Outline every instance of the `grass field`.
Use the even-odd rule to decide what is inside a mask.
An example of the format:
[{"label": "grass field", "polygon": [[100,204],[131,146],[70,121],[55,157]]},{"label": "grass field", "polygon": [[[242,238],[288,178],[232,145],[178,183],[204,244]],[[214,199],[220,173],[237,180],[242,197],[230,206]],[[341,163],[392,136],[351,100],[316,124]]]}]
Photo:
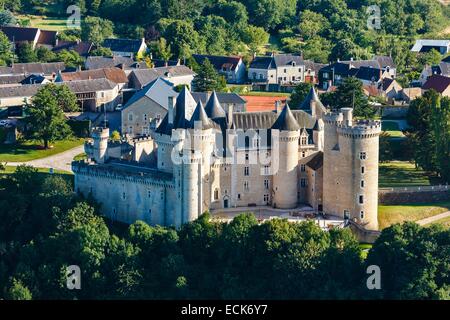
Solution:
[{"label": "grass field", "polygon": [[445,228],[449,228],[450,230],[450,217],[449,217],[442,219],[435,222],[430,225],[439,224],[440,224],[444,226]]},{"label": "grass field", "polygon": [[416,221],[433,216],[437,215],[450,210],[450,201],[445,202],[404,205],[387,206],[383,205],[379,206],[378,215],[380,230],[388,227],[393,224],[398,223],[409,221]]},{"label": "grass field", "polygon": [[[55,175],[60,176],[62,177],[73,185],[74,181],[74,177],[73,173],[65,171],[57,170],[53,170],[53,174],[52,172],[51,174],[48,168],[37,168],[38,172],[36,174],[40,179],[44,179],[50,175],[52,174]],[[16,169],[16,167],[10,166],[6,166],[4,171],[0,171],[0,176],[4,175],[8,175],[14,173]]]},{"label": "grass field", "polygon": [[34,141],[28,141],[14,145],[0,145],[0,162],[24,162],[47,157],[66,151],[81,145],[84,143],[84,139],[75,139],[71,140],[58,141],[52,144],[53,148],[46,150],[42,149],[42,143]]},{"label": "grass field", "polygon": [[422,170],[416,169],[414,164],[404,161],[395,161],[387,163],[381,163],[379,167],[379,188],[398,187],[407,187],[424,186],[435,185],[439,184],[439,180],[435,177],[428,174]]},{"label": "grass field", "polygon": [[398,123],[394,122],[387,121],[383,121],[382,124],[382,130],[389,134],[392,138],[401,138],[405,137],[405,136],[401,130],[400,131]]},{"label": "grass field", "polygon": [[27,15],[20,15],[18,18],[21,20],[27,20],[31,21],[29,27],[42,28],[40,29],[47,30],[60,31],[68,29],[66,23],[67,19],[65,18],[58,18],[41,16]]}]

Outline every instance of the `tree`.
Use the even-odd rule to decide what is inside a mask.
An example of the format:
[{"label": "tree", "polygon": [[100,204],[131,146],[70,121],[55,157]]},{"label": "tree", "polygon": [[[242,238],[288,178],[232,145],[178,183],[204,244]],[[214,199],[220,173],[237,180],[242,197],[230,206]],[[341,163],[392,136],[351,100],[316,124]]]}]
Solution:
[{"label": "tree", "polygon": [[162,58],[166,63],[170,60],[171,56],[172,56],[171,49],[170,45],[168,45],[166,39],[162,37],[161,37],[158,42],[157,48],[158,52],[158,56]]},{"label": "tree", "polygon": [[219,0],[210,10],[211,14],[219,16],[225,19],[228,23],[237,28],[242,29],[248,24],[248,14],[246,8],[242,3],[235,1],[231,1]]},{"label": "tree", "polygon": [[111,135],[111,140],[114,141],[120,141],[121,137],[119,132],[116,130],[114,130]]},{"label": "tree", "polygon": [[16,46],[16,52],[18,59],[20,63],[25,63],[38,62],[38,58],[36,53],[32,46],[33,45],[28,42],[24,42],[22,43],[18,43]]},{"label": "tree", "polygon": [[12,45],[8,38],[4,33],[0,31],[0,64],[3,65],[9,64],[12,59],[13,54],[12,49]]},{"label": "tree", "polygon": [[300,18],[300,22],[299,27],[300,35],[306,40],[314,38],[323,34],[324,32],[329,30],[330,26],[329,22],[323,15],[309,10],[306,10],[301,13]]},{"label": "tree", "polygon": [[354,108],[354,116],[359,117],[366,119],[369,119],[374,117],[376,113],[376,109],[375,109],[368,104],[368,100],[363,91],[363,86],[362,82],[358,79],[353,77],[347,77],[343,82],[337,89],[334,96],[335,100],[333,104],[334,108]]},{"label": "tree", "polygon": [[84,61],[83,59],[76,51],[63,49],[57,55],[57,59],[65,63],[66,67],[70,67],[74,68],[78,67],[82,65]]},{"label": "tree", "polygon": [[11,25],[16,25],[17,21],[13,14],[8,10],[0,10],[0,26]]},{"label": "tree", "polygon": [[32,299],[32,295],[29,289],[25,286],[23,284],[20,280],[14,279],[13,278],[11,287],[8,290],[7,295],[7,299],[12,300],[30,300]]},{"label": "tree", "polygon": [[442,56],[437,50],[433,49],[431,51],[421,54],[420,55],[418,60],[419,60],[420,65],[435,65],[439,64],[442,58]]},{"label": "tree", "polygon": [[112,22],[108,20],[96,17],[89,16],[82,20],[81,37],[84,41],[91,41],[98,45],[100,45],[103,41],[105,39],[113,36],[113,31],[114,27]]},{"label": "tree", "polygon": [[41,62],[52,62],[57,60],[57,54],[45,47],[40,47],[36,49],[36,51],[37,59]]},{"label": "tree", "polygon": [[170,45],[174,56],[178,58],[188,58],[194,53],[201,53],[205,52],[205,44],[204,40],[195,29],[193,23],[188,21],[179,20],[161,19],[159,22],[159,27],[162,31],[163,36]]},{"label": "tree", "polygon": [[299,83],[294,89],[294,90],[291,95],[290,99],[289,104],[291,107],[291,109],[298,109],[306,97],[313,86],[311,83]]},{"label": "tree", "polygon": [[214,91],[212,90],[219,91],[223,91],[226,86],[226,82],[223,76],[220,75],[214,68],[214,67],[208,59],[205,59],[202,64],[195,72],[197,73],[193,81],[193,86],[197,91],[201,92]]},{"label": "tree", "polygon": [[269,35],[263,28],[250,25],[244,30],[243,39],[244,41],[248,46],[252,54],[253,53],[258,53],[261,46],[267,44],[269,40]]},{"label": "tree", "polygon": [[[71,130],[66,121],[63,110],[63,105],[67,103],[67,104],[71,105],[66,96],[57,93],[63,90],[65,91],[69,89],[60,89],[54,84],[48,84],[38,90],[31,103],[27,105],[27,114],[26,121],[28,125],[29,134],[36,139],[43,140],[45,149],[49,149],[49,142],[65,139],[71,135]],[[61,100],[64,104],[61,105]]]},{"label": "tree", "polygon": [[90,52],[90,56],[95,56],[112,57],[113,55],[112,49],[104,47],[100,46],[96,46],[98,47]]},{"label": "tree", "polygon": [[390,135],[386,132],[382,132],[380,135],[379,140],[379,161],[383,163],[391,161],[393,158],[393,151],[391,145],[391,139]]}]

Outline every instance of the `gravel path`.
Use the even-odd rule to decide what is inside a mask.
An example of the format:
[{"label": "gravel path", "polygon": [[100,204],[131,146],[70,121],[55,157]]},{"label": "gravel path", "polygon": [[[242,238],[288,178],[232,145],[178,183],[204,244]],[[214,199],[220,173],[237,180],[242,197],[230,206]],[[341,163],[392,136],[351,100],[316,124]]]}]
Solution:
[{"label": "gravel path", "polygon": [[82,145],[77,147],[58,154],[47,157],[26,162],[8,162],[7,165],[10,166],[18,166],[23,164],[30,165],[37,168],[51,168],[65,171],[72,172],[71,167],[71,163],[74,157],[84,152],[84,146]]},{"label": "gravel path", "polygon": [[427,225],[429,224],[445,218],[450,217],[450,211],[448,211],[441,214],[427,218],[426,218],[415,222],[422,226]]}]

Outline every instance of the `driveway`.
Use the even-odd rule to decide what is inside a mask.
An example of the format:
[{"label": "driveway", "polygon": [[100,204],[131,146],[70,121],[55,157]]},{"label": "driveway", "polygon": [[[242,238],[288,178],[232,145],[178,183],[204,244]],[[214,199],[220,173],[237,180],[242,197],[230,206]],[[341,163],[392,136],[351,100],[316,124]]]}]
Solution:
[{"label": "driveway", "polygon": [[445,218],[450,217],[450,211],[448,211],[441,214],[440,214],[427,218],[417,221],[415,222],[418,224],[422,226],[427,225],[429,224]]},{"label": "driveway", "polygon": [[72,172],[71,167],[71,163],[74,157],[84,152],[84,146],[82,145],[77,147],[58,154],[47,157],[26,162],[8,162],[7,165],[10,166],[18,166],[24,164],[32,166],[38,168],[51,168],[64,171]]}]

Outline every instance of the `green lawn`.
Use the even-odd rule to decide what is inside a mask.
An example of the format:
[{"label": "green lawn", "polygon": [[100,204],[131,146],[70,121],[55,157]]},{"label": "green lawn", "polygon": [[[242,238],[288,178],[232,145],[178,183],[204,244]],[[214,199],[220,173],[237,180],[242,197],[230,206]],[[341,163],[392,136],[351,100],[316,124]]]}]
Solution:
[{"label": "green lawn", "polygon": [[396,138],[405,137],[405,136],[401,130],[399,128],[398,123],[394,122],[386,121],[382,121],[382,130],[389,134],[391,137]]},{"label": "green lawn", "polygon": [[430,225],[439,224],[440,224],[444,226],[446,228],[450,229],[450,217],[448,217],[443,219],[442,219],[435,222]]},{"label": "green lawn", "polygon": [[380,163],[379,168],[379,188],[396,187],[405,187],[424,186],[435,185],[439,184],[438,178],[428,174],[422,170],[416,169],[414,164],[406,161],[394,161],[387,163]]},{"label": "green lawn", "polygon": [[52,144],[53,148],[45,150],[46,149],[42,149],[42,143],[34,141],[28,141],[21,143],[13,145],[0,145],[0,162],[24,162],[47,157],[66,151],[81,145],[84,143],[84,139],[75,138],[77,139],[58,141]]},{"label": "green lawn", "polygon": [[73,160],[76,161],[86,160],[87,159],[87,155],[86,153],[83,153],[76,155]]},{"label": "green lawn", "polygon": [[28,15],[20,15],[17,17],[21,20],[30,20],[30,27],[40,28],[45,30],[62,31],[67,29],[67,24],[66,26],[67,18],[60,18],[40,16]]},{"label": "green lawn", "polygon": [[445,202],[431,203],[416,204],[404,205],[380,205],[378,209],[378,215],[380,230],[388,227],[393,224],[398,223],[409,221],[416,221],[433,216],[437,215],[450,210],[450,201]]}]

